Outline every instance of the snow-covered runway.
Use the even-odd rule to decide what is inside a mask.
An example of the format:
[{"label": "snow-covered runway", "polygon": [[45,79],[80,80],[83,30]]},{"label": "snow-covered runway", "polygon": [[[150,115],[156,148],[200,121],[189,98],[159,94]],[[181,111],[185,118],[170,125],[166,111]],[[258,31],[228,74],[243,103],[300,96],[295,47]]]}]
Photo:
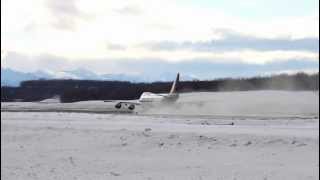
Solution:
[{"label": "snow-covered runway", "polygon": [[[200,119],[194,118],[165,118],[148,116],[72,113],[34,113],[2,112],[2,137],[1,151],[2,159],[2,179],[318,179],[319,175],[318,171],[319,119],[281,120],[250,120],[246,122],[233,120]],[[233,121],[234,125],[221,125]]]}]

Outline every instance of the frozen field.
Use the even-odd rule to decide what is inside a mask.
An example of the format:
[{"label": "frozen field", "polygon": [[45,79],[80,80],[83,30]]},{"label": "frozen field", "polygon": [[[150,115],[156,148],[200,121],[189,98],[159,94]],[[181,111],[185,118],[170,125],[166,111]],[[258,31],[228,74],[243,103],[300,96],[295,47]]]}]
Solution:
[{"label": "frozen field", "polygon": [[[206,179],[241,180],[263,180],[272,179],[287,180],[319,179],[319,105],[318,94],[306,92],[257,91],[255,92],[209,93],[197,93],[183,94],[176,105],[169,107],[158,107],[147,110],[137,109],[137,114],[112,114],[78,113],[70,112],[95,112],[112,111],[113,105],[96,101],[65,104],[59,103],[1,103],[1,179],[64,179],[68,180],[77,179],[91,180],[118,179],[141,179],[152,180],[163,179],[202,180]],[[49,112],[24,112],[26,111],[51,111]],[[62,112],[66,108],[69,112]]]}]

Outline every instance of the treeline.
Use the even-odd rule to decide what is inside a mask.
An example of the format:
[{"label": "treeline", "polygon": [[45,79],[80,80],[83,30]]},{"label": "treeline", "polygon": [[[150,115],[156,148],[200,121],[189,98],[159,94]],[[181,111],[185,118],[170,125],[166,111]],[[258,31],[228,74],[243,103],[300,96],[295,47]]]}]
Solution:
[{"label": "treeline", "polygon": [[[171,89],[172,82],[139,83],[135,83],[114,81],[103,81],[81,80],[33,80],[31,81],[26,81],[21,83],[20,87],[1,87],[1,101],[38,101],[56,96],[59,96],[62,102],[71,102],[89,100],[114,100],[119,99],[126,100],[139,98],[143,92],[166,93]],[[288,75],[284,74],[266,77],[241,78],[235,79],[230,78],[202,81],[184,81],[179,83],[177,88],[179,92],[210,91],[238,91],[261,90],[319,90],[319,73],[311,75],[301,73],[293,75]]]}]

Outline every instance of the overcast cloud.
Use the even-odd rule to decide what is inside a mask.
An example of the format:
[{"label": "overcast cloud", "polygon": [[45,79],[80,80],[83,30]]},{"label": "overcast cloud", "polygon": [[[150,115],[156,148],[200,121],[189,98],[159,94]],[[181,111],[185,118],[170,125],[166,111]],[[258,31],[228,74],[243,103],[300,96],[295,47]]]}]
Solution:
[{"label": "overcast cloud", "polygon": [[159,50],[174,51],[181,50],[204,51],[214,52],[229,51],[247,50],[248,49],[260,51],[271,51],[275,50],[292,51],[302,51],[319,52],[319,38],[312,37],[295,39],[288,37],[270,38],[256,37],[235,32],[231,30],[219,30],[220,34],[222,35],[221,39],[204,41],[196,41],[194,42],[190,41],[180,42],[167,41],[148,43],[144,44],[143,46],[150,49],[155,51]]},{"label": "overcast cloud", "polygon": [[[99,73],[141,73],[153,67],[162,72],[183,70],[187,73],[208,74],[219,71],[221,75],[248,71],[263,74],[272,70],[264,67],[268,67],[272,64],[277,65],[276,69],[286,71],[295,70],[299,67],[287,66],[293,62],[299,62],[301,69],[318,69],[319,59],[319,11],[317,0],[308,0],[304,1],[296,0],[281,2],[275,0],[265,1],[261,0],[223,1],[192,0],[188,1],[174,0],[128,0],[124,1],[112,0],[94,0],[90,1],[82,0],[32,0],[28,1],[12,0],[1,0],[1,51],[9,56],[2,58],[1,66],[19,69],[24,71],[68,69],[78,67],[86,68]],[[220,64],[226,64],[225,68],[221,68]],[[193,68],[201,69],[197,73]],[[290,8],[285,7],[290,3]]]}]

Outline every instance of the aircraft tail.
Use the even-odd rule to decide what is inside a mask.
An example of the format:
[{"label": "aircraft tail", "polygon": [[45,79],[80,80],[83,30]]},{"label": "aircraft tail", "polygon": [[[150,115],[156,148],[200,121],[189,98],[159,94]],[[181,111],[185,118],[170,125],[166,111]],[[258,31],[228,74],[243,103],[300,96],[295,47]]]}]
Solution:
[{"label": "aircraft tail", "polygon": [[173,83],[170,91],[169,94],[173,94],[176,93],[176,88],[177,84],[179,81],[180,76],[179,73],[178,73],[174,82]]}]

